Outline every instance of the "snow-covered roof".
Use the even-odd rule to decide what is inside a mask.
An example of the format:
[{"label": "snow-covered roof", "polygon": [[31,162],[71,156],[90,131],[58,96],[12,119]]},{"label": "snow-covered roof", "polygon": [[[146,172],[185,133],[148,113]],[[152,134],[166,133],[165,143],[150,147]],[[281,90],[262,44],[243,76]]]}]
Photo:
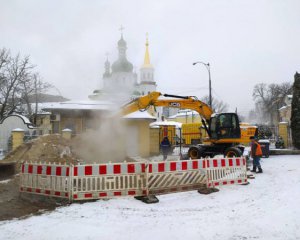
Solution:
[{"label": "snow-covered roof", "polygon": [[167,118],[173,118],[187,116],[195,115],[199,115],[199,114],[198,112],[193,110],[188,110],[185,109],[178,111],[178,113]]},{"label": "snow-covered roof", "polygon": [[157,119],[146,111],[137,111],[132,113],[131,113],[125,116],[122,117],[125,119],[150,119],[154,120]]},{"label": "snow-covered roof", "polygon": [[86,100],[84,101],[70,101],[57,103],[47,103],[49,104],[43,106],[43,110],[89,110],[108,110],[112,109],[113,105],[114,104],[108,101],[98,101],[90,100]]},{"label": "snow-covered roof", "polygon": [[174,126],[180,128],[181,128],[182,124],[182,123],[177,122],[173,121],[157,121],[152,123],[151,122],[150,127],[163,126]]}]

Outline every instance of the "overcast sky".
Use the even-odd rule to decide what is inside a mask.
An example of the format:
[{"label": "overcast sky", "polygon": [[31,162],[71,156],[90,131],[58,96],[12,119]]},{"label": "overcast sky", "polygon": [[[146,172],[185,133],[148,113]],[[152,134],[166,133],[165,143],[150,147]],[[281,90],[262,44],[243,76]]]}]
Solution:
[{"label": "overcast sky", "polygon": [[244,114],[253,106],[252,95],[253,86],[258,83],[279,83],[293,80],[294,73],[300,70],[300,0],[294,0],[178,0],[150,1],[138,0],[91,0],[87,1],[71,0],[67,1],[43,0],[0,0],[0,47],[9,48],[12,52],[30,56],[44,80],[53,84],[59,89],[63,96],[74,99],[86,99],[89,94],[101,84],[105,54],[109,52],[109,59],[112,63],[117,57],[117,42],[120,37],[119,26],[124,25],[124,38],[127,42],[127,56],[138,71],[143,62],[145,46],[145,34],[149,32],[150,52],[151,61],[155,68],[155,76],[159,91],[172,94],[195,95],[200,98],[208,94],[208,73],[204,65],[191,65],[195,61],[210,62],[211,68],[213,95],[229,104],[232,111],[237,107],[240,113]]}]

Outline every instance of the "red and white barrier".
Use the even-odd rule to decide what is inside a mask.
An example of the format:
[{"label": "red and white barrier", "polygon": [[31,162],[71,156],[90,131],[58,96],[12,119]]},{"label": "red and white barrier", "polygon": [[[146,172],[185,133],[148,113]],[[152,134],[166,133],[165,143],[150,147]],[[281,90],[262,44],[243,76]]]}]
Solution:
[{"label": "red and white barrier", "polygon": [[206,159],[205,161],[205,165],[207,176],[207,187],[211,188],[212,187],[220,186],[221,185],[238,184],[242,184],[247,183],[247,178],[246,159],[242,157],[243,158],[228,158]]},{"label": "red and white barrier", "polygon": [[146,194],[145,185],[145,163],[109,163],[107,164],[102,164],[84,165],[74,166],[72,195],[74,200],[98,199],[101,198],[109,198],[121,196],[142,196]]},{"label": "red and white barrier", "polygon": [[44,195],[66,198],[73,200],[82,200],[108,198],[123,196],[147,196],[150,194],[160,194],[191,190],[196,190],[206,185],[210,188],[222,185],[233,184],[242,184],[247,182],[246,165],[246,158],[208,158],[210,159],[187,160],[155,162],[133,162],[81,165],[67,165],[32,163],[23,162],[20,177],[20,191]]},{"label": "red and white barrier", "polygon": [[44,195],[65,198],[70,198],[69,192],[70,186],[70,167],[66,165],[57,165],[41,163],[29,163],[27,162],[22,164],[22,167],[20,177],[20,192],[27,192]]}]

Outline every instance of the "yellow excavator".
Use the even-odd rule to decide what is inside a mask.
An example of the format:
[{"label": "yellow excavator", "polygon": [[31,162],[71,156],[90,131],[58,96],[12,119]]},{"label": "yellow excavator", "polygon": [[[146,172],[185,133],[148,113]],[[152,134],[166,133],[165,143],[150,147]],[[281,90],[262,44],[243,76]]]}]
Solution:
[{"label": "yellow excavator", "polygon": [[147,95],[135,99],[128,103],[122,107],[122,114],[125,115],[137,111],[146,111],[150,106],[159,107],[167,107],[185,109],[189,109],[197,111],[201,117],[203,125],[209,137],[208,139],[205,139],[205,144],[200,144],[189,147],[188,158],[197,159],[203,157],[213,157],[222,154],[228,157],[238,157],[242,156],[244,150],[244,146],[239,144],[245,140],[241,138],[241,133],[239,119],[237,113],[213,113],[213,109],[205,103],[192,96],[182,96],[166,94],[163,94],[159,92],[152,92]]}]

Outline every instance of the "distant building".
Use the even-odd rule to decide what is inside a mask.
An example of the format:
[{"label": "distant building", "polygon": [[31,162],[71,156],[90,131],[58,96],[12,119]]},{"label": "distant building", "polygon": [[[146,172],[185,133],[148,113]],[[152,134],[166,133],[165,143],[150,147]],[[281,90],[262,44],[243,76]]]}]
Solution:
[{"label": "distant building", "polygon": [[138,74],[133,71],[133,64],[127,60],[126,52],[127,50],[127,44],[123,37],[121,33],[121,37],[117,44],[118,46],[118,59],[111,65],[108,59],[105,61],[104,68],[104,72],[102,77],[103,83],[103,89],[97,89],[88,97],[93,100],[107,99],[109,95],[115,95],[134,96],[145,95],[151,92],[156,90],[157,85],[154,79],[154,68],[150,62],[149,45],[148,38],[146,39],[145,50],[144,62],[140,69],[140,77],[138,80]]}]

